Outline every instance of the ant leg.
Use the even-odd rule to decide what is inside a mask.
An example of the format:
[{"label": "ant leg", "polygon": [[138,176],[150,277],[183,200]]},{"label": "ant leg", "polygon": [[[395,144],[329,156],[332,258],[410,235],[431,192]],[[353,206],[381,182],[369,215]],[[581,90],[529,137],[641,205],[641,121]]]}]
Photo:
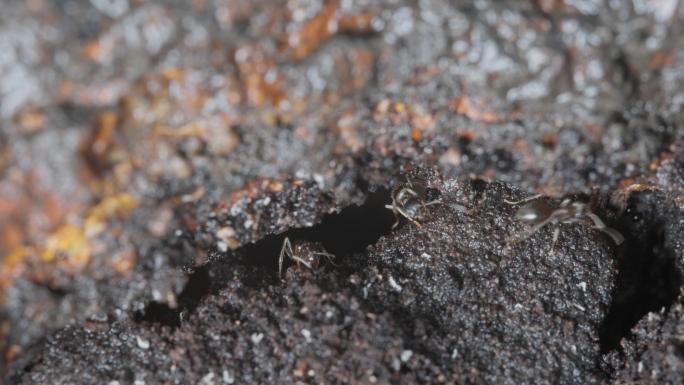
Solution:
[{"label": "ant leg", "polygon": [[506,240],[506,244],[515,243],[519,243],[523,241],[535,233],[540,229],[546,225],[547,223],[551,222],[553,218],[548,218],[542,222],[530,228],[521,235],[508,237]]},{"label": "ant leg", "polygon": [[438,199],[424,204],[421,206],[426,206],[438,204],[442,204],[442,203],[441,199]]},{"label": "ant leg", "polygon": [[611,237],[614,241],[616,245],[620,245],[624,242],[624,238],[621,233],[618,232],[618,231],[608,227],[602,229],[598,229],[602,231]]},{"label": "ant leg", "polygon": [[294,253],[293,252],[291,244],[288,237],[286,237],[282,246],[279,259],[279,279],[283,280],[282,279],[282,268],[284,257],[287,254],[291,259],[295,259],[292,257]]},{"label": "ant leg", "polygon": [[394,207],[393,210],[394,215],[396,220],[392,227],[392,231],[393,231],[397,228],[400,223],[401,220],[399,216],[399,211],[397,207]]},{"label": "ant leg", "polygon": [[603,221],[596,215],[592,213],[587,213],[586,215],[594,222],[595,228],[600,229],[606,228],[607,227]]},{"label": "ant leg", "polygon": [[406,218],[414,223],[418,226],[421,227],[420,223],[419,223],[410,215],[402,209],[396,206],[392,205],[386,205],[385,207],[393,210],[396,220],[395,224],[392,226],[392,230],[395,230],[397,226],[398,226],[400,222],[400,217],[399,219],[398,213],[400,213]]},{"label": "ant leg", "polygon": [[290,258],[299,264],[300,263],[312,270],[314,270],[313,266],[308,262],[301,258],[295,255],[291,255]]},{"label": "ant leg", "polygon": [[621,245],[624,241],[624,237],[618,231],[608,227],[601,221],[599,217],[592,213],[588,213],[587,215],[594,223],[594,228],[598,229],[602,231],[611,237],[614,241],[616,245]]},{"label": "ant leg", "polygon": [[[421,204],[421,209],[423,210],[427,210],[426,207],[431,205],[442,204],[442,203],[441,199],[438,199],[427,203]],[[415,221],[414,222],[415,224]]]},{"label": "ant leg", "polygon": [[469,214],[471,213],[471,210],[468,210],[465,205],[463,205],[459,203],[452,203],[446,205],[457,211]]},{"label": "ant leg", "polygon": [[504,203],[505,202],[509,204],[516,205],[518,204],[527,202],[538,198],[542,196],[542,194],[535,194],[535,195],[528,197],[519,201],[511,201],[504,199]]},{"label": "ant leg", "polygon": [[400,219],[398,215],[397,207],[394,205],[386,205],[385,207],[392,210],[395,216],[396,221],[392,227],[392,230],[396,230],[394,229],[399,225],[400,221]]},{"label": "ant leg", "polygon": [[550,253],[551,256],[554,256],[554,247],[558,239],[560,233],[560,229],[558,225],[557,224],[554,230],[554,231]]},{"label": "ant leg", "polygon": [[324,256],[328,259],[331,264],[337,267],[342,266],[337,264],[336,265],[333,261],[333,260],[335,257],[335,256],[329,253],[325,252],[317,252],[313,254]]},{"label": "ant leg", "polygon": [[[399,211],[402,215],[415,224],[419,227],[421,227],[421,224],[417,221],[409,214],[401,208],[400,207],[396,207],[397,211]],[[399,223],[395,224],[395,225],[399,225],[397,224]],[[394,230],[394,225],[393,227]]]}]

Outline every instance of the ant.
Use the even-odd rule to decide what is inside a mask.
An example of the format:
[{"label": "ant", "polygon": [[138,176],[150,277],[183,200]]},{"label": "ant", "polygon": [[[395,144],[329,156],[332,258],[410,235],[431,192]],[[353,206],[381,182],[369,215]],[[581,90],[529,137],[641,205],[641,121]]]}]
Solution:
[{"label": "ant", "polygon": [[292,260],[296,262],[299,267],[300,263],[312,270],[317,269],[320,260],[320,256],[325,256],[333,265],[337,266],[331,261],[336,257],[326,251],[321,244],[303,241],[295,241],[293,246],[288,237],[286,237],[280,252],[279,265],[279,277],[282,281],[282,269],[284,258],[287,255]]},{"label": "ant", "polygon": [[441,199],[437,199],[426,203],[427,188],[427,184],[425,180],[418,178],[411,178],[407,177],[407,181],[396,185],[391,192],[392,204],[384,206],[393,211],[397,222],[392,226],[392,231],[399,225],[400,221],[399,213],[419,227],[422,225],[414,218],[419,214],[419,210],[423,209],[428,206],[442,203]]},{"label": "ant", "polygon": [[[507,238],[507,243],[518,243],[523,241],[535,233],[540,229],[549,223],[553,223],[555,227],[551,249],[551,255],[553,255],[553,250],[560,233],[559,223],[579,223],[591,228],[597,229],[605,233],[611,237],[617,246],[624,242],[624,237],[616,230],[606,226],[602,220],[590,210],[587,204],[577,202],[573,202],[569,199],[564,199],[557,208],[546,202],[536,202],[528,203],[520,208],[516,213],[514,217],[522,222],[533,226],[521,235],[513,236]],[[542,194],[538,194],[516,202],[505,200],[505,202],[511,204],[518,204],[530,201],[539,198]]]}]

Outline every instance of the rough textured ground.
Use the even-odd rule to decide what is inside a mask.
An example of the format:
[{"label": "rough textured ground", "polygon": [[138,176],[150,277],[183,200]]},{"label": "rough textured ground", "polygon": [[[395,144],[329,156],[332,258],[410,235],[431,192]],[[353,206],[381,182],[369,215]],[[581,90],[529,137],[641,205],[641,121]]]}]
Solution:
[{"label": "rough textured ground", "polygon": [[[580,2],[402,1],[368,2],[271,1],[181,2],[166,6],[138,1],[44,2],[0,2],[0,304],[0,347],[5,384],[419,383],[565,384],[680,383],[684,375],[684,216],[684,137],[682,133],[684,8],[674,1],[597,5]],[[583,202],[627,240],[617,247],[605,233],[579,225],[563,225],[554,255],[550,251],[553,228],[548,226],[523,242],[508,246],[505,239],[526,229],[514,217],[517,206],[506,203],[535,193]],[[431,206],[418,219],[421,226],[405,221],[393,232],[390,189],[410,176],[427,180],[429,200],[440,196],[444,204]],[[313,271],[287,263],[283,282],[278,279],[278,256],[284,238],[321,242],[336,258]]]}]

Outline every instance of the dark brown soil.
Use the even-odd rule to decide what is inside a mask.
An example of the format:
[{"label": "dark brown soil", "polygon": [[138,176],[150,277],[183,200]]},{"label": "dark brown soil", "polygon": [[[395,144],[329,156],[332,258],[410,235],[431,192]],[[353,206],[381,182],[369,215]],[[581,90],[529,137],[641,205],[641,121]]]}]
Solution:
[{"label": "dark brown soil", "polygon": [[[682,132],[684,7],[644,2],[606,6],[561,1],[452,3],[445,1],[325,2],[237,1],[225,3],[198,1],[161,5],[136,1],[20,2],[4,5],[0,23],[0,97],[0,346],[4,384],[126,384],[335,383],[568,384],[681,383],[684,376],[684,136]],[[537,192],[556,205],[564,197],[584,204],[627,239],[618,247],[607,234],[580,224],[563,224],[552,254],[552,224],[519,243],[507,244],[506,239],[526,231],[508,200],[520,200]],[[391,189],[411,177],[427,181],[427,200],[440,198],[443,203],[425,208],[414,223],[405,220],[392,232]],[[278,258],[285,238],[321,243],[336,258],[312,271],[287,259],[282,281],[278,279]]]}]

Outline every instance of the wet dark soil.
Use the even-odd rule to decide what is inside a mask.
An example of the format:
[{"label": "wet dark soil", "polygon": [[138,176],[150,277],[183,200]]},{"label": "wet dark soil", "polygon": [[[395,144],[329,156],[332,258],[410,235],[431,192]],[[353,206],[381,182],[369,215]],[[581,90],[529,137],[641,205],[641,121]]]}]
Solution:
[{"label": "wet dark soil", "polygon": [[[201,1],[158,4],[126,1],[17,2],[5,5],[0,19],[0,107],[0,347],[4,384],[145,384],[318,383],[573,384],[680,383],[684,375],[684,135],[681,126],[684,8],[676,2],[595,5],[575,2],[407,1],[359,2],[237,1],[222,3]],[[514,217],[520,205],[509,203],[536,194],[553,206],[566,198],[583,204],[626,239],[619,246],[605,233],[580,223],[562,224],[552,252],[553,222],[518,243],[507,241],[530,228]],[[423,201],[442,200],[419,210],[414,222],[402,217],[393,231],[392,187],[412,180],[427,184]],[[313,270],[286,256],[282,281],[278,276],[278,260],[284,240],[316,242],[335,258],[322,257]]]}]

